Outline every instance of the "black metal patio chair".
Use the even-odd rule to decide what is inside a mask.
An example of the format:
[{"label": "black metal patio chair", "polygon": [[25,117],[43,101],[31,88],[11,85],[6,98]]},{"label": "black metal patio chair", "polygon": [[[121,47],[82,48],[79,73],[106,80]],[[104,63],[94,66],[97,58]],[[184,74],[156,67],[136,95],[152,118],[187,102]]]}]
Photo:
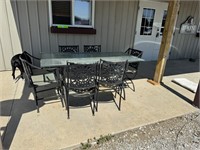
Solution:
[{"label": "black metal patio chair", "polygon": [[[41,59],[32,55],[26,51],[23,52],[24,55],[22,55],[26,58],[24,59],[27,60],[31,61],[27,63],[29,63],[34,66],[36,67],[31,68],[30,71],[31,75],[41,75],[42,73],[43,77],[43,80],[46,81],[45,73],[47,72],[39,68],[41,67],[34,65],[33,65],[33,61],[37,63],[38,64],[40,60]],[[28,57],[29,57],[31,58],[27,58]],[[28,59],[32,59],[30,60]]]},{"label": "black metal patio chair", "polygon": [[59,48],[59,52],[66,53],[64,52],[77,53],[79,52],[79,46],[77,45],[60,45]]},{"label": "black metal patio chair", "polygon": [[[38,101],[41,100],[45,99],[45,97],[43,97],[39,96],[40,93],[52,90],[56,90],[59,97],[60,97],[63,108],[64,106],[62,97],[61,92],[62,87],[59,78],[58,70],[54,68],[50,69],[45,69],[35,66],[32,64],[28,62],[24,59],[20,57],[20,59],[22,63],[25,73],[26,77],[26,81],[28,82],[30,88],[33,88],[33,93],[36,104],[37,110],[37,112],[39,112],[39,108]],[[35,69],[39,70],[37,74],[32,74],[34,68]],[[47,79],[45,81],[40,79],[44,77]]]},{"label": "black metal patio chair", "polygon": [[[70,105],[70,96],[77,98],[89,97],[90,102],[90,106],[92,110],[92,114],[94,115],[95,104],[97,93],[97,63],[93,64],[78,64],[70,63],[68,62],[64,72],[65,79],[64,84],[64,91],[66,106],[68,116],[68,120],[70,117],[70,113],[69,109]],[[92,103],[93,101],[93,105],[92,107]]]},{"label": "black metal patio chair", "polygon": [[[134,91],[135,91],[135,87],[133,82],[132,80],[136,77],[138,70],[139,62],[131,62],[133,63],[129,63],[127,69],[125,73],[125,78],[131,81],[131,83],[133,86],[133,88],[130,88]],[[125,53],[126,53],[133,56],[140,58],[142,57],[143,53],[143,51],[134,49],[133,48],[129,48]],[[131,74],[131,78],[130,76]],[[128,86],[128,83],[127,84]]]},{"label": "black metal patio chair", "polygon": [[84,45],[84,52],[90,52],[88,53],[93,52],[101,52],[101,45]]},{"label": "black metal patio chair", "polygon": [[[116,93],[120,94],[119,95],[119,104],[117,105],[115,101],[114,99],[114,101],[118,108],[119,111],[121,108],[121,99],[123,98],[122,96],[123,92],[125,96],[124,81],[124,76],[127,64],[127,61],[123,62],[113,62],[102,60],[100,60],[100,66],[98,82],[98,87],[101,86],[113,89],[115,92],[115,96],[116,98]],[[98,100],[97,98],[96,107],[96,111],[98,111]],[[98,90],[99,92],[99,89]]]}]

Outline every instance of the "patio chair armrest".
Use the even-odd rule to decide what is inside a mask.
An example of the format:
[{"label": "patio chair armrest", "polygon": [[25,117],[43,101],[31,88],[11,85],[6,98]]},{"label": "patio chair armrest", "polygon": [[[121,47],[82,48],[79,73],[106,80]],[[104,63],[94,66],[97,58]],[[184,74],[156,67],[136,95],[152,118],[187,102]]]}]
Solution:
[{"label": "patio chair armrest", "polygon": [[31,68],[35,69],[44,70],[50,73],[57,73],[58,68],[42,68],[34,65],[28,62],[26,62]]}]

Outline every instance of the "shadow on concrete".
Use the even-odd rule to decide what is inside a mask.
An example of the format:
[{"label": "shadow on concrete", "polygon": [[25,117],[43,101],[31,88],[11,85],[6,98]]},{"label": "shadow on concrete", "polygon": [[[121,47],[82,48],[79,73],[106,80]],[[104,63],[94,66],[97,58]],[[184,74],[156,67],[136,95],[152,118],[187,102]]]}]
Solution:
[{"label": "shadow on concrete", "polygon": [[163,83],[161,83],[161,87],[162,86],[168,90],[169,91],[176,95],[185,101],[192,105],[193,105],[193,101],[184,96],[170,87],[167,85]]},{"label": "shadow on concrete", "polygon": [[[164,71],[164,76],[176,75],[190,73],[198,72],[200,71],[199,66],[199,59],[196,59],[195,62],[191,61],[188,60],[190,59],[184,59],[182,60],[168,60],[166,66],[165,73]],[[153,79],[157,61],[147,61],[145,62],[140,62],[137,77],[136,75],[135,79],[143,79],[141,78]]]},{"label": "shadow on concrete", "polygon": [[[10,118],[7,125],[3,127],[1,127],[2,132],[3,130],[2,139],[4,149],[10,149],[10,147],[11,145],[20,121],[23,114],[26,113],[33,111],[35,111],[35,113],[37,113],[35,100],[31,99],[29,99],[30,95],[32,92],[32,88],[29,88],[27,83],[25,83],[22,91],[22,95],[21,95],[20,99],[13,99],[7,100],[0,102],[1,110],[0,115],[3,116],[10,117]],[[39,101],[39,107],[41,107],[45,104],[44,102],[54,99],[51,97],[44,100]]]}]

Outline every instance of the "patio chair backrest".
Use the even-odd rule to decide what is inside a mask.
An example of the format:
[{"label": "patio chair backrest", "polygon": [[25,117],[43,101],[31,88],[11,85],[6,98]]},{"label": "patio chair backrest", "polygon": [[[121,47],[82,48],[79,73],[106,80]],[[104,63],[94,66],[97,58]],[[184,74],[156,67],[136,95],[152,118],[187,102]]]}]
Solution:
[{"label": "patio chair backrest", "polygon": [[124,53],[126,53],[133,56],[140,58],[142,57],[143,53],[143,51],[131,48],[130,48]]},{"label": "patio chair backrest", "polygon": [[59,52],[63,52],[63,53],[67,52],[74,53],[78,53],[79,51],[79,46],[77,45],[68,45],[66,46],[59,46]]},{"label": "patio chair backrest", "polygon": [[116,85],[123,84],[124,74],[126,69],[127,61],[123,62],[111,62],[103,60],[100,60],[100,64],[99,79],[99,83],[102,84],[106,85],[107,86],[111,86]]},{"label": "patio chair backrest", "polygon": [[67,84],[68,88],[78,93],[82,93],[83,92],[91,89],[92,88],[96,87],[97,73],[97,63],[93,64],[76,64],[68,62],[67,65],[67,67],[65,69],[65,76],[67,80]]},{"label": "patio chair backrest", "polygon": [[[126,53],[133,56],[140,58],[142,57],[143,53],[143,51],[131,48],[130,48],[124,53]],[[139,65],[139,62],[135,62],[133,63],[129,63],[129,67],[130,66],[133,68],[137,70]]]},{"label": "patio chair backrest", "polygon": [[30,87],[34,86],[33,85],[33,82],[31,77],[32,73],[32,67],[31,69],[32,64],[31,64],[20,56],[20,59],[22,63],[24,70],[26,76]]},{"label": "patio chair backrest", "polygon": [[84,45],[84,52],[101,52],[101,45]]}]

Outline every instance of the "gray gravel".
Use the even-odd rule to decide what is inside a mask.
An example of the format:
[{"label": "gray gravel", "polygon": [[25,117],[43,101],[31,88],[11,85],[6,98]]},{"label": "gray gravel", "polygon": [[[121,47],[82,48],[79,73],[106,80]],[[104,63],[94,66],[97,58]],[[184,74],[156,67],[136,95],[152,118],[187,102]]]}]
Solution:
[{"label": "gray gravel", "polygon": [[114,135],[114,137],[112,137],[110,141],[105,142],[101,144],[95,144],[90,148],[88,149],[95,150],[97,149],[102,150],[200,150],[200,111],[197,111],[197,112],[179,117],[178,117],[157,123],[145,126]]}]

